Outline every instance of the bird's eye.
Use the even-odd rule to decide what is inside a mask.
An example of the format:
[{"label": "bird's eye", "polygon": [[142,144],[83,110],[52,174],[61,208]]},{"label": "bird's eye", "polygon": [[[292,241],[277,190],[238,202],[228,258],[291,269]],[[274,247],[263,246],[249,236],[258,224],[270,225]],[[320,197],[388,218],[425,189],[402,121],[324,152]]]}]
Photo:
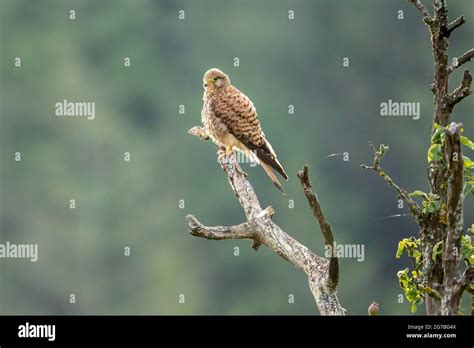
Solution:
[{"label": "bird's eye", "polygon": [[218,77],[214,77],[213,80],[213,81],[217,81],[218,79]]}]

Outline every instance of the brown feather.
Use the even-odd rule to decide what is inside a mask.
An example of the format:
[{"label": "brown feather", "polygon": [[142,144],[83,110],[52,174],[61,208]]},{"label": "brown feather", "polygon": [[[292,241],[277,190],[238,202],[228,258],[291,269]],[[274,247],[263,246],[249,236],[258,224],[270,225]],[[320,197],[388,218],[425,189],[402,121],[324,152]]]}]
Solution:
[{"label": "brown feather", "polygon": [[285,193],[283,189],[281,184],[275,175],[270,167],[270,166],[263,162],[260,163],[260,164],[267,174],[275,186],[283,193]]},{"label": "brown feather", "polygon": [[255,153],[261,162],[267,164],[277,171],[283,177],[288,181],[288,176],[284,169],[275,156],[273,155],[265,142],[262,146],[258,146],[253,143],[249,141],[245,141],[245,139],[238,139],[248,148]]},{"label": "brown feather", "polygon": [[[288,181],[288,176],[278,160],[276,155],[270,144],[266,139],[264,134],[261,128],[256,109],[251,100],[243,93],[228,82],[229,83],[221,88],[212,88],[204,94],[204,102],[202,114],[203,123],[208,131],[212,140],[218,144],[224,145],[227,149],[236,149],[248,155],[249,151],[256,156],[261,165],[276,187],[283,192],[282,187],[276,176],[272,170],[272,168]],[[218,73],[217,69],[211,69],[211,73]]]}]

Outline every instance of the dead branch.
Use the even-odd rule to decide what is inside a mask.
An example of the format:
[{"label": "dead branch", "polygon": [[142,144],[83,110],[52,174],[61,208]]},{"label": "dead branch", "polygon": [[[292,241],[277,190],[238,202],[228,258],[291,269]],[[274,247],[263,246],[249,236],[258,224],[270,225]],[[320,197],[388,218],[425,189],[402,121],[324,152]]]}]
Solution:
[{"label": "dead branch", "polygon": [[329,270],[329,275],[327,285],[329,289],[336,289],[339,278],[339,262],[337,257],[334,252],[334,239],[332,229],[323,212],[317,195],[314,191],[310,180],[308,167],[306,164],[302,170],[297,173],[309,204],[314,216],[317,220],[324,238],[325,244],[332,252],[330,259]]},{"label": "dead branch", "polygon": [[456,104],[462,101],[465,97],[469,96],[472,92],[470,88],[472,81],[472,77],[469,71],[470,70],[464,70],[463,79],[460,86],[455,89],[448,97],[448,104],[451,108],[451,110],[453,109]]},{"label": "dead branch", "polygon": [[465,23],[465,20],[463,16],[460,16],[448,24],[446,30],[447,28],[447,36],[449,37],[454,30],[458,28]]},{"label": "dead branch", "polygon": [[423,19],[427,25],[428,24],[431,23],[433,20],[431,16],[425,6],[419,1],[421,0],[408,0],[412,3],[413,3],[418,10],[422,15]]},{"label": "dead branch", "polygon": [[[253,240],[256,251],[259,245],[265,245],[289,262],[307,274],[310,289],[314,297],[319,311],[321,315],[345,315],[345,309],[340,305],[336,289],[330,286],[329,275],[330,262],[325,258],[317,255],[293,238],[272,221],[274,210],[270,207],[262,209],[258,199],[250,183],[246,180],[245,175],[236,160],[237,156],[233,155],[229,158],[218,159],[219,163],[226,174],[229,182],[245,213],[247,221],[239,225],[230,227],[222,226],[210,227],[202,225],[192,214],[186,217],[190,233],[193,235],[208,239],[249,239]],[[205,131],[202,127],[194,127],[187,132],[204,140],[209,138]]]},{"label": "dead branch", "polygon": [[453,59],[453,63],[447,67],[449,68],[447,69],[448,73],[450,73],[456,69],[460,67],[464,64],[468,62],[472,59],[474,58],[474,48],[469,50],[459,57]]}]

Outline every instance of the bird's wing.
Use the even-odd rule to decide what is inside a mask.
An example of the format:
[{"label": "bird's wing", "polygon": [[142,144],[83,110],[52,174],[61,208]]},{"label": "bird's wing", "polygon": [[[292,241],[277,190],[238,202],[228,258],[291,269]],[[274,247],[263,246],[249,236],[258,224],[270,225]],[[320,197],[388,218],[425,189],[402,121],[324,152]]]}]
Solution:
[{"label": "bird's wing", "polygon": [[228,86],[223,93],[220,93],[218,98],[214,98],[211,103],[211,107],[216,117],[220,119],[226,126],[231,133],[247,148],[255,153],[259,160],[267,164],[273,168],[287,180],[288,176],[279,162],[275,153],[271,145],[266,139],[259,122],[256,110],[253,104],[247,96],[233,86]]}]

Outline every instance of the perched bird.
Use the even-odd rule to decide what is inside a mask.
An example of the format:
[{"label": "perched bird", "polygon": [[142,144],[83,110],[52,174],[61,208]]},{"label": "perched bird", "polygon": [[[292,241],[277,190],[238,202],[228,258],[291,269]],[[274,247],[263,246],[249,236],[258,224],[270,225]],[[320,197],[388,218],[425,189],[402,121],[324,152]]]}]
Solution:
[{"label": "perched bird", "polygon": [[261,129],[256,110],[251,100],[243,93],[231,84],[228,76],[218,69],[212,68],[205,73],[203,79],[203,86],[205,90],[203,97],[202,122],[207,133],[215,144],[225,148],[225,155],[229,156],[235,150],[242,152],[248,157],[261,165],[276,187],[283,192],[282,187],[272,168],[288,181],[288,176],[279,161],[271,145]]}]

